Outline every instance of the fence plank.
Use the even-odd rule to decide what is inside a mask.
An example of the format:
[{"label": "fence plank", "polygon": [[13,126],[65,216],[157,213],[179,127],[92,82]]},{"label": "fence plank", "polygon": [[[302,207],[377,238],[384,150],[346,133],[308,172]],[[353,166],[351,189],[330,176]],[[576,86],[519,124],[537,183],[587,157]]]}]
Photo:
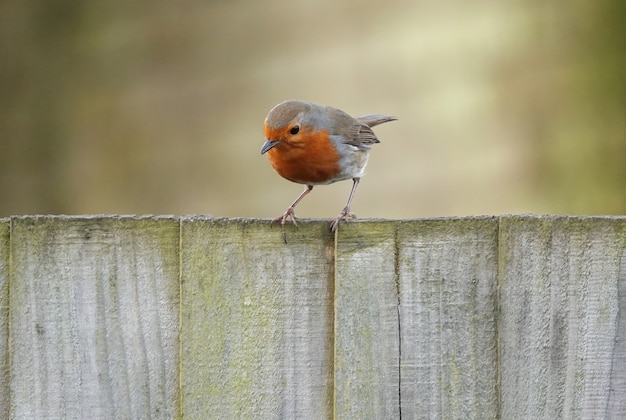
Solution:
[{"label": "fence plank", "polygon": [[502,418],[513,418],[522,413],[528,418],[626,418],[625,344],[626,304],[626,218],[525,217],[502,217],[500,228],[500,292],[501,414]]},{"label": "fence plank", "polygon": [[384,419],[399,418],[400,411],[399,344],[399,302],[396,266],[396,243],[394,222],[356,222],[341,225],[337,234],[336,249],[335,299],[335,418]]},{"label": "fence plank", "polygon": [[0,418],[8,419],[10,412],[10,368],[9,335],[9,269],[10,219],[6,218],[0,218]]},{"label": "fence plank", "polygon": [[337,238],[336,309],[336,385],[336,417],[341,418],[397,418],[403,416],[410,418],[494,418],[498,413],[496,325],[497,223],[495,218],[368,223],[367,227],[357,224],[342,225]]},{"label": "fence plank", "polygon": [[70,218],[64,217],[17,217],[12,219],[11,248],[12,255],[11,300],[12,360],[12,416],[19,418],[173,418],[177,411],[178,367],[178,222],[172,219],[109,217]]},{"label": "fence plank", "polygon": [[430,220],[397,224],[401,323],[401,400],[403,416],[409,418],[496,418],[498,411],[497,385],[496,300],[496,287],[498,246],[497,241],[498,226],[496,218],[466,218]]},{"label": "fence plank", "polygon": [[181,331],[182,372],[181,376],[183,417],[195,418],[332,418],[332,352],[334,243],[326,222],[300,222],[298,231],[289,226],[287,246],[283,243],[278,226],[271,228],[268,222],[191,218],[185,218],[182,224],[181,255],[182,288]]}]

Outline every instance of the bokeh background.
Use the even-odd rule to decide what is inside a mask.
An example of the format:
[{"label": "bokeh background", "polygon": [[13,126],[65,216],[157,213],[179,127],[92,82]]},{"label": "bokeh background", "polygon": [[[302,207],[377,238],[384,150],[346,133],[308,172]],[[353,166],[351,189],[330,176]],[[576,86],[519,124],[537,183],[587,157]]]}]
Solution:
[{"label": "bokeh background", "polygon": [[[431,1],[254,1],[250,0],[157,2],[144,0],[126,1],[22,0],[0,2],[0,215],[63,213],[211,214],[215,216],[272,217],[282,213],[304,187],[279,178],[259,151],[263,141],[262,122],[270,107],[286,99],[305,99],[338,107],[351,114],[384,113],[396,115],[400,120],[376,128],[379,139],[352,207],[360,217],[400,218],[513,213],[626,214],[626,173],[625,2],[621,0]],[[317,189],[297,208],[299,217],[334,217],[343,208],[352,183],[348,181]]]}]

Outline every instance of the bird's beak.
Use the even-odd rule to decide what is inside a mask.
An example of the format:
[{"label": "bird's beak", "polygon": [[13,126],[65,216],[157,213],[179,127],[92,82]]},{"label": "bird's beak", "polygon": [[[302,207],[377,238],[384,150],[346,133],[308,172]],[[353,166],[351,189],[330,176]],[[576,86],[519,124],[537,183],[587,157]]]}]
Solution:
[{"label": "bird's beak", "polygon": [[260,153],[263,154],[279,144],[279,141],[277,140],[266,140],[261,149]]}]

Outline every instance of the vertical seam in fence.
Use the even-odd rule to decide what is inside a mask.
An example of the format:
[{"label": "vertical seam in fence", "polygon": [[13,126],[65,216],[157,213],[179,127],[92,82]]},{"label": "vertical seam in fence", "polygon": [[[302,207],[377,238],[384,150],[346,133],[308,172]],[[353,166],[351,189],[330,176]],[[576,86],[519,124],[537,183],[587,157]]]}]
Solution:
[{"label": "vertical seam in fence", "polygon": [[336,303],[336,285],[337,279],[336,275],[337,271],[337,260],[338,230],[334,232],[333,261],[333,268],[332,279],[333,283],[332,288],[332,303],[331,307],[333,312],[332,317],[332,328],[330,329],[332,337],[332,356],[330,359],[331,366],[330,367],[332,377],[331,380],[332,392],[331,396],[332,400],[332,419],[336,419],[336,404],[337,400],[336,389],[336,357],[337,351],[336,328],[337,324],[336,319],[337,312]]},{"label": "vertical seam in fence", "polygon": [[495,334],[496,356],[496,381],[495,385],[496,401],[496,418],[500,419],[502,407],[501,406],[501,352],[500,337],[501,325],[501,298],[500,293],[503,267],[502,260],[502,251],[501,247],[502,239],[501,225],[503,217],[499,216],[497,219],[496,246],[496,251],[497,255],[496,262],[496,278],[495,315]]},{"label": "vertical seam in fence", "polygon": [[402,420],[402,368],[401,370],[402,362],[402,341],[401,318],[401,293],[400,274],[401,270],[400,263],[400,247],[398,235],[398,226],[400,222],[394,224],[393,232],[394,248],[394,277],[396,289],[397,308],[398,346],[398,409],[399,419]]},{"label": "vertical seam in fence", "polygon": [[7,329],[8,333],[7,354],[7,363],[9,371],[9,405],[8,410],[9,418],[13,418],[12,407],[13,409],[13,343],[13,335],[12,316],[13,318],[12,290],[14,278],[13,261],[13,242],[14,224],[15,216],[11,216],[9,220],[9,241],[8,258],[8,277],[7,292],[8,296],[7,309]]},{"label": "vertical seam in fence", "polygon": [[183,280],[182,276],[183,260],[182,262],[183,254],[183,245],[182,241],[183,225],[183,221],[184,217],[179,217],[178,248],[178,280],[179,284],[178,311],[179,324],[178,329],[178,388],[177,392],[178,396],[177,401],[178,407],[176,411],[179,419],[183,419],[183,392],[182,388],[183,380],[183,347],[182,339],[183,335],[182,326],[183,320],[182,312],[183,300]]}]

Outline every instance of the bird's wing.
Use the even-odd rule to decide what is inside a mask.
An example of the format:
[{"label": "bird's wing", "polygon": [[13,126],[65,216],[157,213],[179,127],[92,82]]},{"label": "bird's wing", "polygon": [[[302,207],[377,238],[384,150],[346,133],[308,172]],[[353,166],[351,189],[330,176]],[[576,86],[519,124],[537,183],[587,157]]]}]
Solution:
[{"label": "bird's wing", "polygon": [[397,119],[391,116],[376,114],[378,115],[368,115],[355,118],[340,110],[326,106],[325,112],[332,117],[333,125],[335,129],[332,134],[338,138],[342,143],[351,145],[361,149],[369,149],[369,146],[380,142],[371,127]]},{"label": "bird's wing", "polygon": [[371,127],[387,122],[396,120],[396,117],[378,114],[374,115],[367,115],[353,119],[353,123],[349,131],[351,133],[350,137],[346,142],[347,144],[351,144],[358,147],[361,146],[367,146],[380,142]]}]

